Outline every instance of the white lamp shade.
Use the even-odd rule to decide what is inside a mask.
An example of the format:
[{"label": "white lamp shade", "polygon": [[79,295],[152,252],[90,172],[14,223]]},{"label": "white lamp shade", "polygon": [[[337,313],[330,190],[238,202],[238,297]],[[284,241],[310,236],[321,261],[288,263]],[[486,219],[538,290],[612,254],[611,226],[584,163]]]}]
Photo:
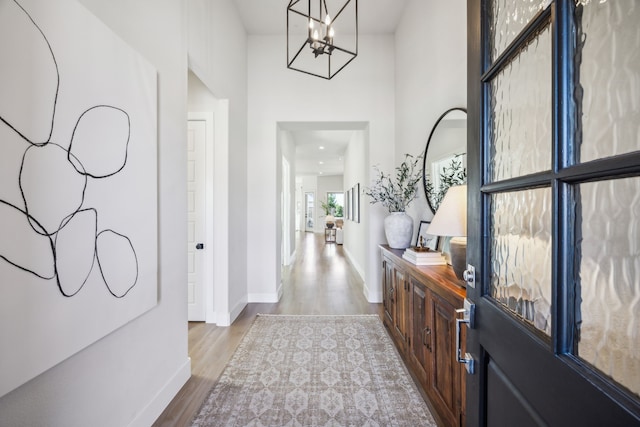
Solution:
[{"label": "white lamp shade", "polygon": [[332,215],[327,215],[325,219],[326,222],[333,222],[335,221],[335,217]]},{"label": "white lamp shade", "polygon": [[427,230],[428,234],[440,236],[453,236],[455,237],[467,235],[467,185],[450,186]]}]

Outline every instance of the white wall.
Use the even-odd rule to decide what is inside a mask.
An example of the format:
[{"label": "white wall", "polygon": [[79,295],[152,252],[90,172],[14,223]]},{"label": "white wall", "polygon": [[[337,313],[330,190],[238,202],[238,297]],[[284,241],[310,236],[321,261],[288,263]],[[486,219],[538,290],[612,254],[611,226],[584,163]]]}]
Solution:
[{"label": "white wall", "polygon": [[[295,252],[295,231],[296,227],[295,220],[295,200],[296,196],[295,179],[296,164],[295,159],[295,144],[290,132],[285,130],[279,130],[279,136],[278,141],[280,156],[287,161],[290,169],[289,174],[289,182],[281,182],[280,187],[280,193],[284,198],[284,194],[287,190],[290,200],[288,208],[289,212],[288,219],[289,224],[288,228],[289,232],[288,235],[280,237],[288,240],[285,245],[283,241],[279,244],[284,244],[284,248],[288,248],[289,252],[284,254],[285,259],[280,261],[284,265],[288,265],[292,262]],[[282,162],[280,162],[279,176],[283,178],[282,167]],[[284,222],[285,216],[281,206],[280,217]]]},{"label": "white wall", "polygon": [[[454,107],[466,107],[467,92],[466,87],[466,0],[452,0],[444,2],[427,2],[423,0],[409,0],[396,34],[395,46],[396,52],[396,142],[395,153],[396,165],[402,161],[406,152],[416,156],[424,152],[429,134],[438,117],[448,109]],[[414,220],[414,240],[417,233],[419,221],[432,219],[432,214],[428,207],[422,186],[420,181],[419,199],[413,202],[407,212]]]},{"label": "white wall", "polygon": [[187,271],[184,243],[186,239],[186,117],[187,75],[185,17],[184,2],[172,0],[81,0],[83,4],[125,41],[145,57],[158,71],[158,175],[159,242],[158,265],[159,299],[158,306],[0,399],[0,426],[148,426],[153,422],[190,375],[190,365],[187,353],[186,294],[184,285]]},{"label": "white wall", "polygon": [[247,303],[247,211],[247,58],[244,53],[247,49],[247,37],[233,0],[188,0],[188,10],[189,66],[216,98],[228,100],[228,136],[225,147],[217,147],[221,155],[215,156],[217,170],[225,169],[226,177],[224,184],[225,190],[216,201],[216,225],[229,232],[225,238],[225,250],[214,255],[226,258],[228,275],[217,279],[227,281],[226,286],[218,287],[224,292],[216,292],[215,308],[218,325],[228,325],[234,320]]},{"label": "white wall", "polygon": [[[363,279],[366,275],[365,270],[369,257],[373,257],[374,263],[379,251],[378,244],[386,241],[381,227],[370,227],[369,213],[370,209],[368,196],[362,196],[362,188],[367,185],[369,178],[369,166],[361,160],[368,158],[368,130],[354,132],[344,156],[345,169],[344,182],[345,191],[352,188],[359,183],[361,191],[360,198],[360,223],[345,219],[344,228],[344,249],[350,261]],[[363,291],[369,301],[380,301],[381,297],[378,282],[365,281]],[[369,245],[370,240],[376,243]],[[373,233],[373,238],[369,235]]]},{"label": "white wall", "polygon": [[[392,165],[394,140],[394,44],[392,36],[361,36],[358,57],[331,81],[325,80],[287,69],[284,65],[286,36],[249,36],[249,72],[248,77],[249,103],[248,118],[250,125],[248,131],[248,232],[252,238],[247,257],[255,262],[248,274],[249,294],[264,295],[269,300],[277,299],[280,269],[276,256],[279,219],[276,215],[279,197],[277,190],[277,173],[276,126],[281,121],[369,122],[369,158],[361,160],[369,166],[379,163],[385,169]],[[378,263],[365,265],[366,281],[380,285]],[[370,218],[372,227],[382,227],[383,216],[377,214]],[[371,246],[382,242],[370,241]]]}]

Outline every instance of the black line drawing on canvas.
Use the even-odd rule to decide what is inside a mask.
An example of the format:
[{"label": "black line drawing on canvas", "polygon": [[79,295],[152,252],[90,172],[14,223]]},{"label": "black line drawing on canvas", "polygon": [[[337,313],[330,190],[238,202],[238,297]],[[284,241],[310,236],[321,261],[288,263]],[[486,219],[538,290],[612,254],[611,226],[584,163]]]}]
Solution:
[{"label": "black line drawing on canvas", "polygon": [[[112,105],[98,104],[86,109],[77,120],[67,148],[51,140],[56,123],[56,108],[59,95],[61,78],[53,47],[44,32],[18,0],[13,0],[16,9],[6,8],[16,15],[18,31],[28,36],[40,48],[35,52],[44,53],[51,60],[52,70],[50,93],[42,95],[48,100],[36,100],[39,106],[43,101],[46,105],[43,117],[50,117],[50,123],[29,123],[30,118],[13,111],[0,111],[0,126],[4,125],[28,143],[23,154],[16,183],[23,204],[0,199],[0,220],[9,222],[1,225],[6,230],[17,230],[18,235],[4,236],[0,246],[0,259],[20,270],[47,281],[55,280],[60,293],[66,297],[73,297],[84,287],[97,264],[100,275],[109,293],[116,298],[124,298],[138,282],[139,266],[135,246],[129,237],[110,228],[98,229],[99,212],[93,207],[85,205],[88,180],[103,180],[118,174],[126,167],[131,133],[131,118],[125,110]],[[116,137],[102,145],[101,135],[93,135],[94,123],[107,123]],[[15,244],[17,239],[29,239],[40,253],[28,253]],[[98,162],[89,154],[100,148],[105,154]],[[46,260],[40,265],[33,265],[33,258]]]}]

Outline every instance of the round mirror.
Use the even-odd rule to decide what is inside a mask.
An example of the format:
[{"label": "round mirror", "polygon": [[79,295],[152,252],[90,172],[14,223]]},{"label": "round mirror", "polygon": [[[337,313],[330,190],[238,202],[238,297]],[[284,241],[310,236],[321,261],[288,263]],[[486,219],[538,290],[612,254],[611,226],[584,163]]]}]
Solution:
[{"label": "round mirror", "polygon": [[425,151],[423,162],[423,187],[428,204],[434,215],[446,192],[450,186],[466,183],[466,176],[467,164],[466,160],[467,140],[467,112],[465,108],[456,107],[448,110],[440,116],[430,132]]}]

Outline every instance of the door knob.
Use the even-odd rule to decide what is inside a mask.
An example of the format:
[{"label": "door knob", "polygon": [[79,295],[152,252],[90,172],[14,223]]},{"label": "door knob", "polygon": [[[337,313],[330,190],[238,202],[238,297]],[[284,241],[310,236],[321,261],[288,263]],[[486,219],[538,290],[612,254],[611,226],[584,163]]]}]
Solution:
[{"label": "door knob", "polygon": [[199,250],[205,249],[204,248],[204,244],[202,243],[197,243],[196,245],[196,249]]}]

